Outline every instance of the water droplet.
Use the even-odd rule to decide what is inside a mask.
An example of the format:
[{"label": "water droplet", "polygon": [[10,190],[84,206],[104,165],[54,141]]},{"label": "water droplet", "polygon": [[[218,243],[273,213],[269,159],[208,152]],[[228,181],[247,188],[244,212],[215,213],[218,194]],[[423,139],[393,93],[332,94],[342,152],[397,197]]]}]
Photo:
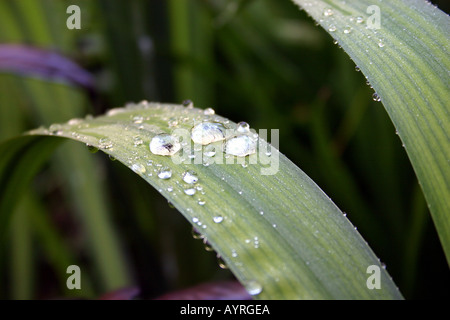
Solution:
[{"label": "water droplet", "polygon": [[355,66],[355,71],[359,72],[360,71],[360,67],[359,66]]},{"label": "water droplet", "polygon": [[168,121],[168,126],[170,127],[174,127],[178,125],[178,120],[175,118],[170,118]]},{"label": "water droplet", "polygon": [[239,122],[237,125],[236,130],[237,132],[242,133],[246,133],[250,132],[250,127],[248,123],[244,122]]},{"label": "water droplet", "polygon": [[206,151],[202,154],[206,157],[214,157],[216,154],[216,150],[214,149]]},{"label": "water droplet", "polygon": [[228,269],[228,268],[225,262],[220,255],[215,256],[217,257],[217,261],[220,268],[223,269]]},{"label": "water droplet", "polygon": [[381,39],[380,39],[378,43],[378,45],[381,49],[382,48],[385,46]]},{"label": "water droplet", "polygon": [[183,181],[184,181],[189,184],[194,184],[198,182],[198,178],[197,173],[196,173],[193,171],[187,171],[182,174]]},{"label": "water droplet", "polygon": [[206,237],[204,238],[203,239],[204,247],[206,251],[212,251],[214,250],[210,243],[208,242]]},{"label": "water droplet", "polygon": [[169,134],[160,134],[153,137],[149,145],[150,149],[150,151],[154,154],[158,155],[169,156],[173,155],[181,149],[181,146],[177,139],[173,136]]},{"label": "water droplet", "polygon": [[206,204],[206,201],[203,199],[198,199],[198,203],[201,207],[202,206]]},{"label": "water droplet", "polygon": [[143,139],[139,136],[135,136],[133,139],[134,146],[139,146],[143,144]]},{"label": "water droplet", "polygon": [[244,282],[244,285],[247,291],[250,295],[257,295],[261,293],[263,289],[261,284],[258,282],[254,280],[252,280]]},{"label": "water droplet", "polygon": [[142,174],[146,172],[146,168],[141,164],[136,163],[131,166],[131,168],[135,173]]},{"label": "water droplet", "polygon": [[213,122],[202,122],[192,128],[191,135],[192,140],[197,144],[205,145],[209,144],[213,142],[220,141],[225,139],[225,127],[221,123]]},{"label": "water droplet", "polygon": [[375,92],[372,96],[373,101],[377,101],[377,102],[381,101],[381,97]]},{"label": "water droplet", "polygon": [[215,114],[215,110],[211,108],[208,108],[203,111],[204,115],[213,115]]},{"label": "water droplet", "polygon": [[329,32],[335,32],[337,29],[335,25],[330,25],[328,29]]},{"label": "water droplet", "polygon": [[184,190],[185,194],[190,195],[188,196],[192,196],[196,193],[196,189],[194,188],[188,188]]},{"label": "water droplet", "polygon": [[172,174],[172,172],[170,168],[166,167],[159,169],[158,176],[159,178],[164,180],[169,179],[171,178]]},{"label": "water droplet", "polygon": [[139,115],[137,115],[132,118],[133,122],[133,123],[137,124],[141,124],[142,123],[144,119],[143,116]]},{"label": "water droplet", "polygon": [[99,147],[102,149],[109,149],[113,147],[113,145],[112,141],[108,138],[101,138],[99,141]]},{"label": "water droplet", "polygon": [[167,189],[168,192],[173,192],[173,187],[169,186]]},{"label": "water droplet", "polygon": [[356,23],[360,24],[364,22],[364,21],[363,17],[359,16],[356,18]]},{"label": "water droplet", "polygon": [[203,236],[195,227],[192,227],[192,232],[191,232],[194,239],[202,239],[204,238],[204,234]]},{"label": "water droplet", "polygon": [[190,109],[194,107],[194,105],[192,101],[188,99],[186,101],[185,99],[182,103],[183,106],[188,108]]},{"label": "water droplet", "polygon": [[256,141],[252,138],[246,135],[240,135],[242,136],[237,136],[230,139],[226,142],[225,149],[225,153],[233,155],[243,157],[252,154],[256,153]]},{"label": "water droplet", "polygon": [[344,30],[342,31],[346,34],[347,34],[351,33],[352,29],[350,26],[345,26]]},{"label": "water droplet", "polygon": [[115,161],[116,159],[114,156],[110,155],[109,154],[109,158],[111,161]]},{"label": "water droplet", "polygon": [[213,221],[216,223],[220,223],[224,220],[223,216],[218,215],[220,216],[215,216],[213,217]]},{"label": "water droplet", "polygon": [[332,9],[328,8],[324,10],[323,15],[327,17],[332,16],[334,13]]},{"label": "water droplet", "polygon": [[89,152],[94,153],[98,152],[99,149],[97,147],[90,145],[86,144],[87,147]]}]

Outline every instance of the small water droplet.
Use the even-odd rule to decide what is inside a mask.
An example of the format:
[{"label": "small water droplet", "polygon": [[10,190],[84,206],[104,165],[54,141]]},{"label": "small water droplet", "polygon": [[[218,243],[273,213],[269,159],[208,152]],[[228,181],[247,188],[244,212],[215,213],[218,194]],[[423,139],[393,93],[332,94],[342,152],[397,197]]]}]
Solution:
[{"label": "small water droplet", "polygon": [[113,147],[113,145],[112,141],[108,138],[101,138],[99,141],[99,147],[102,149],[109,149]]},{"label": "small water droplet", "polygon": [[257,295],[261,293],[263,289],[261,284],[258,282],[254,280],[252,280],[244,282],[244,285],[247,291],[250,295]]},{"label": "small water droplet", "polygon": [[215,223],[220,223],[224,220],[223,216],[217,215],[219,216],[215,216],[214,215],[213,220]]},{"label": "small water droplet", "polygon": [[196,189],[194,188],[186,188],[188,189],[184,189],[185,194],[190,195],[188,196],[192,196],[196,193]]},{"label": "small water droplet", "polygon": [[359,66],[355,66],[355,71],[359,72],[360,71],[360,67]]},{"label": "small water droplet", "polygon": [[87,147],[89,152],[91,153],[95,153],[98,152],[99,149],[97,147],[90,145],[86,144]]},{"label": "small water droplet", "polygon": [[194,103],[191,100],[187,99],[186,101],[185,99],[182,103],[183,106],[188,108],[190,109],[194,107]]},{"label": "small water droplet", "polygon": [[178,125],[178,120],[175,118],[169,118],[168,122],[168,126],[170,127],[174,127]]},{"label": "small water droplet", "polygon": [[132,118],[133,123],[137,124],[141,124],[143,122],[144,118],[144,117],[140,115],[137,115]]},{"label": "small water droplet", "polygon": [[225,262],[219,254],[216,255],[218,264],[221,269],[228,269],[228,268]]},{"label": "small water droplet", "polygon": [[133,139],[134,146],[139,146],[143,144],[143,139],[139,136],[135,136]]},{"label": "small water droplet", "polygon": [[189,171],[184,172],[182,176],[183,180],[184,181],[189,184],[194,184],[198,182],[198,177],[196,172],[192,171],[189,170]]},{"label": "small water droplet", "polygon": [[192,231],[191,232],[194,239],[202,239],[204,238],[204,234],[203,236],[195,227],[192,227]]},{"label": "small water droplet", "polygon": [[146,168],[141,164],[136,163],[132,165],[131,168],[135,173],[142,174],[146,172]]},{"label": "small water droplet", "polygon": [[380,39],[378,43],[378,45],[381,49],[382,48],[385,46],[382,40]]},{"label": "small water droplet", "polygon": [[205,250],[208,251],[212,251],[214,250],[210,243],[208,242],[206,236],[204,239],[203,237],[203,242]]},{"label": "small water droplet", "polygon": [[163,133],[165,134],[160,134],[153,137],[149,145],[150,150],[153,154],[167,156],[171,156],[178,152],[182,148],[177,138],[169,134]]},{"label": "small water droplet", "polygon": [[364,21],[363,17],[359,16],[356,18],[356,23],[360,24],[364,22]]},{"label": "small water droplet", "polygon": [[381,98],[376,92],[374,93],[373,93],[372,97],[373,101],[379,102],[380,100],[381,102]]},{"label": "small water droplet", "polygon": [[256,153],[256,141],[252,138],[246,135],[240,135],[242,136],[237,136],[227,140],[225,147],[225,153],[232,155],[243,157],[252,154]]},{"label": "small water droplet", "polygon": [[210,144],[210,143],[223,140],[225,139],[225,132],[226,128],[220,123],[214,122],[203,122],[193,127],[191,133],[191,137],[194,143],[204,145]]},{"label": "small water droplet", "polygon": [[202,154],[206,157],[214,157],[216,154],[216,150],[214,149],[206,151]]},{"label": "small water droplet", "polygon": [[215,114],[215,110],[211,108],[208,108],[203,111],[204,115],[213,115]]},{"label": "small water droplet", "polygon": [[350,26],[345,26],[343,32],[345,33],[343,34],[347,34],[351,33],[352,29]]},{"label": "small water droplet", "polygon": [[323,15],[327,17],[332,16],[334,13],[332,9],[330,8],[328,8],[323,11]]},{"label": "small water droplet", "polygon": [[198,199],[198,203],[200,206],[204,206],[206,203],[207,202],[203,199]]},{"label": "small water droplet", "polygon": [[250,132],[250,127],[248,123],[246,122],[239,122],[237,125],[236,130],[237,132],[242,133],[246,133]]},{"label": "small water droplet", "polygon": [[335,32],[337,29],[335,25],[330,25],[328,29],[329,32]]},{"label": "small water droplet", "polygon": [[168,192],[173,192],[173,187],[169,186],[167,189]]},{"label": "small water droplet", "polygon": [[164,167],[159,170],[158,175],[159,178],[164,180],[169,179],[171,178],[172,174],[172,173],[171,169],[167,167]]}]

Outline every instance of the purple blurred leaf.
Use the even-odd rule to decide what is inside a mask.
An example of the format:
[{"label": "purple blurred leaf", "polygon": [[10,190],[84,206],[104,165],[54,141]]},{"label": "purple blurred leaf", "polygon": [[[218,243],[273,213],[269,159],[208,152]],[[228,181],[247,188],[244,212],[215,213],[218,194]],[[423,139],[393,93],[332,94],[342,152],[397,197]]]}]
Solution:
[{"label": "purple blurred leaf", "polygon": [[94,79],[91,74],[66,57],[56,52],[39,48],[24,45],[12,44],[0,44],[0,72],[8,72],[16,74],[20,74],[26,76],[37,76],[52,81],[57,80],[85,88],[91,91],[94,89]]},{"label": "purple blurred leaf", "polygon": [[251,297],[243,286],[239,282],[235,281],[228,281],[226,282],[216,282],[201,284],[190,288],[177,291],[165,294],[158,297],[157,300],[251,300]]}]

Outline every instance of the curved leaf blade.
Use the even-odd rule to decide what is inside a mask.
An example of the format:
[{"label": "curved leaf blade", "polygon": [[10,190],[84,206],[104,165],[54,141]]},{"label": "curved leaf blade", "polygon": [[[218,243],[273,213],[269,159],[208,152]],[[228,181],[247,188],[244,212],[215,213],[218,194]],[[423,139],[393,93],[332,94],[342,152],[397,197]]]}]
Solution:
[{"label": "curved leaf blade", "polygon": [[450,115],[448,105],[450,98],[450,91],[448,85],[450,81],[449,37],[450,21],[449,17],[429,2],[421,0],[383,1],[376,2],[368,0],[342,2],[334,0],[320,1],[292,0],[310,15],[337,41],[365,75],[372,85],[394,124],[409,157],[425,196],[449,264],[450,264],[450,167],[448,162],[450,158]]},{"label": "curved leaf blade", "polygon": [[[46,135],[70,138],[98,148],[131,168],[169,200],[206,238],[236,276],[259,299],[401,299],[401,295],[379,260],[344,215],[310,178],[273,147],[270,158],[279,160],[278,171],[272,175],[261,175],[263,165],[261,152],[247,157],[248,165],[211,163],[207,165],[186,161],[175,164],[173,157],[159,156],[151,153],[148,146],[151,138],[162,132],[173,133],[175,128],[190,131],[194,124],[206,120],[220,122],[233,129],[237,125],[218,115],[205,115],[203,110],[178,106],[143,102],[123,109],[112,109],[107,115],[88,119],[73,119],[65,124],[52,125],[49,129],[38,129],[28,133],[33,136]],[[181,178],[185,170],[194,170],[199,176],[195,195],[190,196],[185,193],[187,186]],[[366,284],[369,275],[366,270],[371,264],[380,267],[381,290],[370,290]],[[162,167],[169,167],[172,171],[172,178],[163,180],[157,177]],[[260,137],[259,142],[260,150],[267,150],[267,143]],[[216,157],[224,157],[218,142]],[[1,171],[11,170],[10,166],[0,166]],[[27,154],[27,150],[19,150],[22,155]],[[34,138],[25,136],[18,140]],[[185,159],[190,159],[187,153]]]}]

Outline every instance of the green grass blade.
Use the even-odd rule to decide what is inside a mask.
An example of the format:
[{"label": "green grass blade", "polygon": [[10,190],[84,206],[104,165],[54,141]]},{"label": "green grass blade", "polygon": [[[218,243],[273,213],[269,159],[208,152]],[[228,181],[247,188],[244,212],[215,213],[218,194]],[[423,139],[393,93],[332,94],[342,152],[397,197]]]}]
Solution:
[{"label": "green grass blade", "polygon": [[[370,0],[352,1],[313,1],[293,0],[312,16],[324,29],[328,31],[367,77],[376,92],[394,124],[412,164],[426,199],[448,261],[450,264],[450,167],[448,163],[450,156],[450,115],[448,105],[450,98],[450,91],[448,87],[450,80],[449,38],[450,20],[448,16],[428,2],[420,0],[386,1],[374,3]],[[377,15],[369,7],[379,9],[380,25],[377,29]]]},{"label": "green grass blade", "polygon": [[[202,110],[174,105],[151,104],[144,102],[121,109],[116,109],[103,116],[91,119],[73,120],[65,124],[51,126],[53,130],[39,129],[30,132],[31,136],[27,136],[16,139],[16,143],[46,140],[38,135],[55,135],[76,140],[100,149],[132,169],[168,199],[204,236],[241,282],[249,288],[261,287],[262,291],[254,297],[265,299],[398,299],[402,297],[397,288],[370,248],[343,214],[309,177],[273,147],[270,159],[279,161],[279,169],[274,175],[262,175],[261,170],[269,157],[262,152],[247,157],[248,165],[211,163],[207,165],[189,162],[187,153],[183,162],[176,165],[171,157],[159,156],[151,153],[148,146],[152,137],[162,132],[172,133],[174,120],[179,120],[176,129],[191,129],[195,122],[207,119],[224,123],[231,128],[235,128],[235,124],[220,116],[204,114]],[[369,290],[365,282],[369,276],[366,272],[369,265],[378,265],[381,271],[381,289]],[[181,178],[185,170],[193,170],[199,175],[195,194],[190,196],[185,193],[187,186]],[[8,158],[25,157],[40,151],[3,148],[6,154],[14,153]],[[158,178],[159,169],[166,166],[172,169],[172,178],[165,180]],[[265,150],[267,146],[263,139],[259,139],[261,149]],[[217,150],[214,160],[223,156],[222,150]],[[0,218],[5,219],[9,211],[0,211]],[[13,168],[2,165],[0,172],[7,169],[14,172]],[[216,217],[221,217],[222,221],[218,223]]]}]

